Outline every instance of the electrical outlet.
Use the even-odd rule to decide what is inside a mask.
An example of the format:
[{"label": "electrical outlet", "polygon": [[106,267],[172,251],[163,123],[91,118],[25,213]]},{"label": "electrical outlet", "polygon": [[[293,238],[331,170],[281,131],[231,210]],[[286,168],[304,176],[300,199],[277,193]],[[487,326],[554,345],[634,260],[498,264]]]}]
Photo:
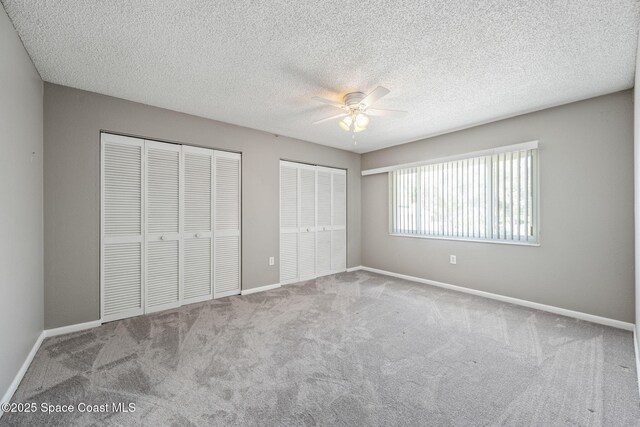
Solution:
[{"label": "electrical outlet", "polygon": [[457,264],[457,259],[456,255],[450,255],[450,264]]},{"label": "electrical outlet", "polygon": [[275,258],[273,257],[269,257],[269,265],[272,266],[275,264]]}]

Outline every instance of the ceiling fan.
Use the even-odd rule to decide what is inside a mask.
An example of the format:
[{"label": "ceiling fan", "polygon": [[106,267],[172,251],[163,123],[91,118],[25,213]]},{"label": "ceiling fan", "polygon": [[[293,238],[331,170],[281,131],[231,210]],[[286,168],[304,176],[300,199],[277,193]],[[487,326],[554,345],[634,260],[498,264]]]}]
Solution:
[{"label": "ceiling fan", "polygon": [[338,102],[317,96],[312,98],[313,100],[342,109],[342,112],[338,114],[313,122],[313,125],[336,119],[343,118],[339,123],[340,127],[346,131],[360,132],[366,129],[369,123],[369,116],[377,116],[396,115],[408,113],[407,111],[369,108],[378,100],[388,94],[390,90],[381,86],[379,86],[367,95],[361,92],[354,92],[346,94],[343,99],[343,103]]}]

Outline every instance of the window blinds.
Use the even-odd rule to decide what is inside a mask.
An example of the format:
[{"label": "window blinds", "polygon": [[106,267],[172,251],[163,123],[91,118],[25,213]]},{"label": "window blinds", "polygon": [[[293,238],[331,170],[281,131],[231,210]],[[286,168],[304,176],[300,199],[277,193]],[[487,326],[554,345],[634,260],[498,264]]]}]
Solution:
[{"label": "window blinds", "polygon": [[391,233],[401,235],[536,243],[538,239],[537,220],[537,149],[524,149],[393,170],[389,173],[391,201]]}]

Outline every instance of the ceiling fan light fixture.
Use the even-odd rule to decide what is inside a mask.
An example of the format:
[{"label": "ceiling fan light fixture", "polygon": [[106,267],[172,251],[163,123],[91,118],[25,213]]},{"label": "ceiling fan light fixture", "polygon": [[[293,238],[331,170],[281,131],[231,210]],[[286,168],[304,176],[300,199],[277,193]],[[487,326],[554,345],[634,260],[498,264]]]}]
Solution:
[{"label": "ceiling fan light fixture", "polygon": [[369,117],[364,113],[360,112],[356,114],[355,121],[356,126],[362,128],[362,130],[366,129],[369,123]]},{"label": "ceiling fan light fixture", "polygon": [[351,125],[353,124],[353,120],[351,116],[346,116],[348,117],[344,117],[339,123],[340,127],[346,131],[350,131],[351,129]]},{"label": "ceiling fan light fixture", "polygon": [[390,91],[382,86],[378,86],[371,92],[367,95],[361,92],[355,92],[347,93],[343,98],[344,103],[340,103],[333,100],[320,97],[313,97],[314,100],[340,109],[342,113],[338,114],[313,122],[313,125],[340,118],[339,124],[342,129],[347,132],[361,132],[367,129],[370,119],[369,114],[376,116],[406,113],[406,111],[377,109],[370,109],[371,106],[381,98],[387,95]]}]

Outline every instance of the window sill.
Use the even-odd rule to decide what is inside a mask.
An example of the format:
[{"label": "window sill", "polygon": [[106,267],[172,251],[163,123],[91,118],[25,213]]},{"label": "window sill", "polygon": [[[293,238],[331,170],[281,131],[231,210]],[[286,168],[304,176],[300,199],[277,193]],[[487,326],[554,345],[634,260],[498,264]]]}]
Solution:
[{"label": "window sill", "polygon": [[496,244],[507,245],[524,246],[541,247],[540,243],[534,242],[512,241],[489,240],[483,239],[477,239],[443,236],[428,236],[408,234],[389,233],[390,236],[397,237],[404,237],[425,239],[442,240],[455,241],[468,242],[481,243]]}]

